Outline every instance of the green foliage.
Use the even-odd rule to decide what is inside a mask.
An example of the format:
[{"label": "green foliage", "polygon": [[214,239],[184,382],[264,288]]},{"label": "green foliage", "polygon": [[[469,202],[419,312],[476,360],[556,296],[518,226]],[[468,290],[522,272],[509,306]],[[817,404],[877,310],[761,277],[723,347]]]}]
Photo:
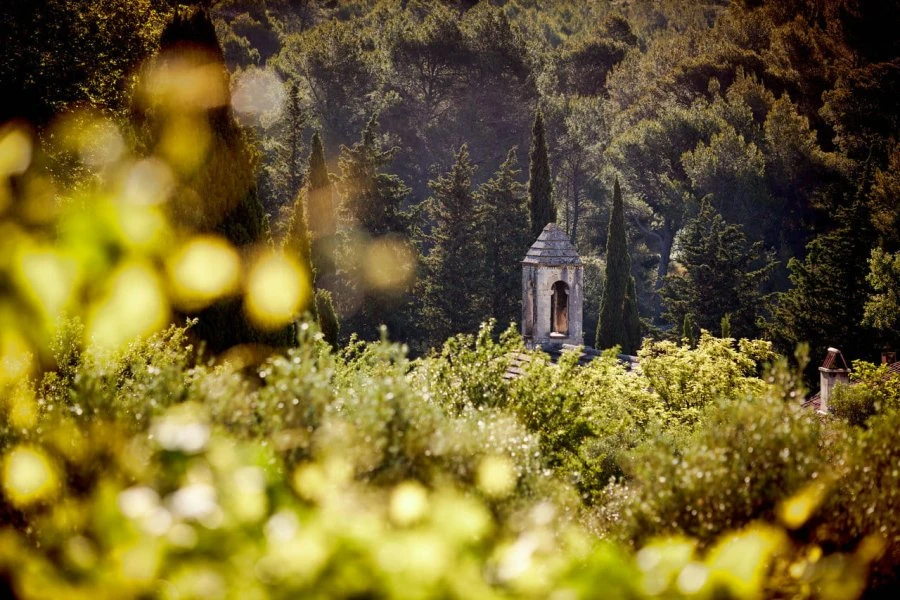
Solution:
[{"label": "green foliage", "polygon": [[281,244],[285,251],[295,256],[310,275],[314,282],[316,273],[312,259],[312,255],[310,235],[310,229],[308,223],[306,206],[309,195],[309,190],[305,188],[299,191],[293,203],[288,222],[285,228],[286,232]]},{"label": "green foliage", "polygon": [[[900,476],[900,453],[895,442],[897,428],[900,424],[900,411],[896,410],[896,385],[892,392],[894,399],[893,408],[870,419],[866,430],[851,435],[843,447],[844,455],[840,457],[834,494],[824,508],[817,531],[823,544],[833,543],[840,549],[846,552],[858,547],[862,550],[869,546],[875,560],[868,584],[872,590],[890,590],[896,588],[896,565],[900,555],[895,539],[900,532],[900,520],[895,509],[898,499],[897,481]],[[882,485],[867,483],[870,477]]]},{"label": "green foliage", "polygon": [[886,167],[875,172],[872,188],[869,198],[869,205],[872,215],[873,224],[879,235],[881,245],[887,250],[900,250],[900,218],[897,213],[895,201],[900,195],[900,146],[898,143],[893,149]]},{"label": "green foliage", "polygon": [[[825,355],[826,349],[838,340],[847,356],[864,357],[870,356],[874,349],[871,333],[860,324],[863,319],[863,308],[869,293],[864,266],[869,257],[872,241],[870,224],[864,207],[856,201],[852,207],[839,212],[840,227],[828,233],[820,235],[808,244],[806,258],[802,261],[795,258],[788,263],[793,288],[778,295],[768,327],[777,348],[785,350],[805,341],[809,342],[814,360]],[[810,370],[808,376],[814,375]]]},{"label": "green foliage", "polygon": [[[729,342],[705,336],[697,351],[660,345],[643,356],[640,372],[626,372],[611,351],[582,367],[572,352],[555,365],[534,352],[522,377],[509,381],[504,377],[513,358],[523,353],[521,338],[511,328],[496,341],[490,327],[448,340],[440,353],[410,363],[399,344],[354,342],[335,354],[311,325],[304,325],[298,347],[254,365],[198,362],[182,328],[173,328],[104,361],[73,353],[65,335],[58,341],[60,372],[46,376],[36,392],[42,403],[28,428],[5,429],[0,440],[4,464],[24,459],[47,472],[47,486],[27,489],[10,470],[4,471],[0,511],[4,518],[0,571],[18,594],[39,589],[67,595],[94,590],[155,593],[162,589],[252,589],[263,595],[374,593],[387,597],[509,597],[542,597],[562,588],[588,599],[598,588],[619,590],[623,597],[671,597],[675,578],[690,563],[709,569],[710,583],[697,585],[697,597],[706,597],[718,586],[751,596],[770,586],[819,585],[835,576],[864,586],[866,568],[874,559],[878,581],[890,583],[895,554],[858,550],[849,565],[827,559],[798,583],[770,561],[775,550],[790,563],[811,556],[805,540],[791,541],[775,520],[794,530],[797,521],[782,507],[788,502],[811,503],[802,519],[833,524],[814,539],[852,550],[869,531],[893,532],[891,489],[863,485],[870,466],[886,478],[896,466],[883,438],[896,430],[896,422],[875,423],[856,454],[855,441],[832,448],[855,475],[825,501],[807,498],[805,483],[830,480],[827,457],[820,449],[828,424],[782,400],[749,374],[768,351],[762,342],[734,349]],[[671,388],[658,395],[662,370],[689,372],[713,391],[695,431],[683,419],[694,399],[675,400]],[[574,518],[578,514],[624,538],[623,546],[597,539]],[[741,548],[741,562],[760,572],[752,577],[720,556],[723,547]],[[22,394],[13,394],[1,407],[21,411]],[[519,562],[521,540],[531,540],[528,562]],[[253,560],[253,571],[233,569],[234,560]],[[668,556],[664,565],[644,560],[651,552]],[[389,552],[417,549],[416,561]],[[670,446],[657,447],[662,439],[679,448],[673,462]],[[716,387],[729,377],[733,388]]]},{"label": "green foliage", "polygon": [[325,340],[334,347],[337,347],[340,334],[340,321],[333,304],[331,294],[328,290],[322,289],[317,289],[315,297],[316,310],[318,318],[318,326]]},{"label": "green foliage", "polygon": [[378,236],[390,233],[403,234],[408,230],[408,219],[401,209],[410,189],[397,177],[384,171],[391,162],[397,149],[386,148],[377,137],[378,122],[373,115],[368,122],[359,141],[351,147],[342,147],[340,161],[342,175],[343,207],[349,219],[369,235]]},{"label": "green foliage", "polygon": [[[598,265],[595,249],[632,238],[634,271],[615,258],[605,288],[620,290],[622,329],[638,332],[634,299],[661,284],[692,233],[695,199],[709,193],[730,241],[774,247],[791,265],[793,289],[782,295],[769,333],[785,353],[809,339],[817,358],[826,345],[839,344],[848,356],[863,356],[895,334],[897,63],[896,2],[778,2],[542,3],[229,0],[206,12],[180,6],[151,62],[172,2],[3,2],[0,19],[7,42],[0,83],[13,93],[0,118],[26,117],[45,145],[19,124],[0,128],[0,581],[0,593],[23,598],[138,597],[595,598],[694,597],[894,597],[898,584],[898,390],[885,369],[854,363],[854,385],[836,389],[830,417],[800,409],[801,383],[765,342],[741,340],[742,317],[720,306],[735,286],[723,282],[700,299],[716,301],[684,314],[688,344],[646,342],[638,366],[626,371],[615,354],[565,353],[557,363],[524,348],[515,330],[475,329],[482,314],[515,315],[518,234],[527,229],[511,148],[528,144],[529,115],[537,107],[528,200],[544,199],[536,230],[555,219],[553,187],[568,231],[589,265]],[[277,323],[307,309],[311,283],[270,245],[265,209],[279,214],[303,187],[302,140],[314,126],[336,147],[350,143],[374,113],[359,142],[341,150],[339,268],[329,282],[347,331],[382,341],[337,347],[338,322],[327,291],[315,291],[319,323],[261,330],[248,318],[256,301],[288,298]],[[456,261],[427,282],[457,313],[439,322],[438,350],[412,362],[378,324],[416,345],[433,323],[410,317],[409,279],[384,277],[383,263],[401,262],[414,214],[424,250]],[[283,117],[266,116],[251,137],[234,121],[226,62],[241,87],[248,67],[276,70],[289,88]],[[608,192],[598,184],[617,173],[629,194],[627,211],[618,193],[617,231],[597,236]],[[312,135],[308,189],[328,189],[331,157]],[[299,213],[312,231],[312,258],[320,274],[332,274],[318,256],[318,202],[305,194]],[[418,206],[435,172],[440,176],[433,215]],[[259,285],[258,259],[272,257],[284,271]],[[208,48],[184,52],[168,53],[187,40]],[[698,326],[721,329],[722,340],[697,331]],[[165,327],[195,312],[190,327]],[[452,151],[468,141],[466,161]],[[473,250],[466,265],[458,246]]]},{"label": "green foliage", "polygon": [[869,261],[869,272],[866,279],[874,292],[865,303],[864,322],[896,339],[900,336],[900,253],[887,253],[879,248],[874,248]]},{"label": "green foliage", "polygon": [[[173,150],[172,163],[179,167],[186,187],[193,191],[169,205],[170,214],[178,225],[200,232],[216,232],[236,247],[245,248],[267,241],[269,234],[268,222],[258,195],[256,179],[256,154],[245,132],[236,121],[230,107],[226,105],[202,111],[191,125],[210,136],[206,149],[194,158],[196,165],[178,163],[180,150]],[[224,86],[228,80],[221,48],[216,38],[214,26],[206,9],[192,9],[176,13],[161,33],[158,69],[173,68],[180,60],[195,61],[222,77]],[[294,338],[292,326],[273,333],[261,330],[247,320],[239,302],[226,299],[196,314],[198,321],[194,330],[214,351],[221,351],[242,343],[257,342],[290,346]],[[166,136],[185,135],[177,129],[185,115],[167,113],[157,106],[154,114],[161,122],[157,124],[161,145],[166,146]],[[305,222],[302,216],[294,221],[298,229],[292,233],[302,251]],[[179,139],[175,144],[195,144],[193,140]]]},{"label": "green foliage", "polygon": [[697,197],[708,197],[728,223],[744,223],[755,231],[768,212],[770,204],[765,188],[763,155],[752,142],[748,143],[733,128],[725,128],[722,132],[713,134],[708,143],[702,142],[682,156],[681,160]]},{"label": "green foliage", "polygon": [[823,476],[828,464],[821,451],[823,432],[814,415],[795,404],[786,406],[781,400],[763,397],[746,398],[725,402],[709,411],[691,444],[674,457],[670,448],[664,446],[641,455],[634,465],[636,483],[633,496],[625,496],[624,505],[615,508],[624,515],[624,536],[640,545],[655,535],[684,535],[709,543],[728,529],[738,528],[757,519],[775,520],[778,504],[800,491],[805,484]]},{"label": "green foliage", "polygon": [[683,273],[669,275],[660,291],[666,310],[664,317],[671,323],[684,323],[687,315],[693,315],[699,328],[713,331],[728,314],[729,325],[736,337],[755,337],[757,330],[756,322],[763,314],[767,303],[764,291],[770,273],[776,265],[773,258],[764,254],[761,242],[749,245],[741,226],[728,224],[706,198],[701,203],[699,215],[686,226],[679,241],[679,261]]},{"label": "green foliage", "polygon": [[451,170],[430,183],[434,195],[429,204],[433,226],[428,235],[429,252],[424,259],[425,269],[422,316],[428,329],[430,342],[435,345],[456,331],[473,333],[484,316],[486,295],[495,291],[487,287],[480,261],[482,255],[481,242],[471,234],[471,223],[476,217],[477,203],[470,181],[475,169],[470,160],[467,148],[464,144],[457,153],[455,162]]},{"label": "green foliage", "polygon": [[[521,274],[516,267],[526,252],[530,243],[528,214],[523,186],[515,180],[519,172],[517,168],[516,149],[512,148],[492,178],[479,188],[477,194],[477,206],[473,219],[476,224],[477,237],[480,241],[484,275],[479,282],[482,287],[480,294],[488,297],[487,315],[503,324],[518,321],[520,316]],[[480,319],[486,315],[477,315]]]},{"label": "green foliage", "polygon": [[829,403],[829,408],[834,415],[856,426],[864,426],[872,416],[890,411],[900,410],[900,378],[889,370],[889,365],[877,365],[858,360],[852,362],[851,385],[842,385],[835,388],[833,398]]},{"label": "green foliage", "polygon": [[304,97],[310,100],[315,114],[323,126],[327,139],[342,143],[349,143],[366,122],[375,108],[368,100],[376,82],[376,70],[369,53],[364,46],[365,40],[361,29],[354,21],[324,20],[320,25],[303,31],[299,28],[287,33],[281,40],[282,50],[274,62],[280,72],[297,83]]},{"label": "green foliage", "polygon": [[762,382],[757,376],[761,364],[773,357],[770,343],[757,340],[742,340],[735,345],[735,340],[716,338],[705,331],[700,334],[696,349],[669,341],[652,342],[646,345],[639,352],[641,371],[651,387],[674,417],[686,422],[693,422],[699,419],[704,410],[719,400],[744,398],[762,392]]},{"label": "green foliage", "polygon": [[542,112],[538,108],[533,123],[529,159],[528,195],[532,238],[538,237],[548,223],[556,222],[556,212],[552,195],[552,184],[543,116]]},{"label": "green foliage", "polygon": [[625,354],[634,354],[640,344],[640,326],[637,314],[637,304],[625,229],[624,212],[621,190],[617,179],[614,186],[613,205],[610,217],[607,242],[605,284],[600,307],[600,313],[596,337],[596,346],[603,349],[619,346]]},{"label": "green foliage", "polygon": [[59,113],[77,106],[124,115],[137,78],[137,70],[158,46],[159,35],[169,15],[168,7],[152,0],[115,0],[98,4],[89,0],[43,0],[37,3],[7,2],[0,11],[0,25],[5,33],[4,57],[0,64],[0,84],[5,89],[16,89],[17,93],[9,96],[0,110],[0,124],[15,119],[23,119],[37,127],[44,127]]},{"label": "green foliage", "polygon": [[695,347],[698,339],[698,330],[693,313],[686,313],[682,322],[681,331],[681,339],[691,347]]},{"label": "green foliage", "polygon": [[624,342],[621,347],[622,351],[628,354],[633,354],[640,348],[642,341],[642,325],[638,309],[638,301],[634,276],[629,276],[628,281],[622,319],[623,319],[623,327],[625,334]]},{"label": "green foliage", "polygon": [[[400,178],[387,171],[397,148],[385,148],[385,142],[377,136],[378,123],[373,115],[362,133],[361,140],[351,147],[342,147],[340,161],[341,174],[342,216],[345,226],[337,237],[338,253],[336,260],[339,282],[333,289],[340,312],[352,314],[344,322],[346,333],[355,332],[367,339],[377,339],[380,325],[387,325],[392,335],[406,337],[409,331],[409,299],[407,285],[386,290],[368,288],[365,284],[368,270],[372,266],[366,264],[366,244],[374,240],[405,244],[412,225],[411,215],[404,210],[404,203],[410,191]],[[341,304],[347,299],[356,299],[353,304]]]},{"label": "green foliage", "polygon": [[320,134],[317,130],[312,136],[307,172],[306,204],[311,241],[311,258],[318,275],[326,280],[334,278],[335,260],[336,231],[337,225],[334,188],[327,167],[324,149]]}]

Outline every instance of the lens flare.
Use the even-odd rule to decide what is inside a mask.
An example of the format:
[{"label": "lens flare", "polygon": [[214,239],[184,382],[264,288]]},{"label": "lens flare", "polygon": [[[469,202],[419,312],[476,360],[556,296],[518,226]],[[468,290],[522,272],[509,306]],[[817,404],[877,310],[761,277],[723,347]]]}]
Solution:
[{"label": "lens flare", "polygon": [[400,238],[393,236],[385,236],[372,241],[365,250],[364,257],[364,276],[369,286],[377,290],[398,292],[407,287],[411,281],[415,271],[415,255],[406,243]]}]

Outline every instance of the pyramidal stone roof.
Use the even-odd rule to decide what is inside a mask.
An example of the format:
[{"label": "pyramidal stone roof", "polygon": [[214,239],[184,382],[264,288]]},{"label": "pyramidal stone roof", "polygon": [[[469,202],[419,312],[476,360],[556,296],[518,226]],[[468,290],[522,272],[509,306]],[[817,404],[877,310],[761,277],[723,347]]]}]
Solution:
[{"label": "pyramidal stone roof", "polygon": [[582,261],[576,249],[569,240],[568,236],[553,223],[548,223],[537,239],[528,251],[522,263],[526,264],[557,265],[581,265]]}]

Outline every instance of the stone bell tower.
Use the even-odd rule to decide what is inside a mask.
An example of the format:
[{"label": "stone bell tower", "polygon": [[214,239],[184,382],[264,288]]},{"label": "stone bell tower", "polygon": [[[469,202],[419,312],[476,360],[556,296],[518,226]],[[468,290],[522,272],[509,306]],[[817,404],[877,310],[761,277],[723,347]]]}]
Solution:
[{"label": "stone bell tower", "polygon": [[575,248],[569,240],[567,235],[553,223],[549,223],[528,251],[522,263],[522,333],[527,347],[531,348],[549,343],[583,345],[582,317],[583,307],[583,264]]}]

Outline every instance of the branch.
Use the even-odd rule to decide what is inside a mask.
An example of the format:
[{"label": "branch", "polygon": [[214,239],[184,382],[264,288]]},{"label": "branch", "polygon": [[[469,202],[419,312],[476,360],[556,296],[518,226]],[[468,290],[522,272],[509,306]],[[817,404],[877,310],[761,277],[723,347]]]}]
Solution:
[{"label": "branch", "polygon": [[651,238],[655,238],[658,243],[662,244],[663,239],[660,234],[652,230],[642,223],[638,216],[633,216],[632,220],[636,227],[646,236]]}]

